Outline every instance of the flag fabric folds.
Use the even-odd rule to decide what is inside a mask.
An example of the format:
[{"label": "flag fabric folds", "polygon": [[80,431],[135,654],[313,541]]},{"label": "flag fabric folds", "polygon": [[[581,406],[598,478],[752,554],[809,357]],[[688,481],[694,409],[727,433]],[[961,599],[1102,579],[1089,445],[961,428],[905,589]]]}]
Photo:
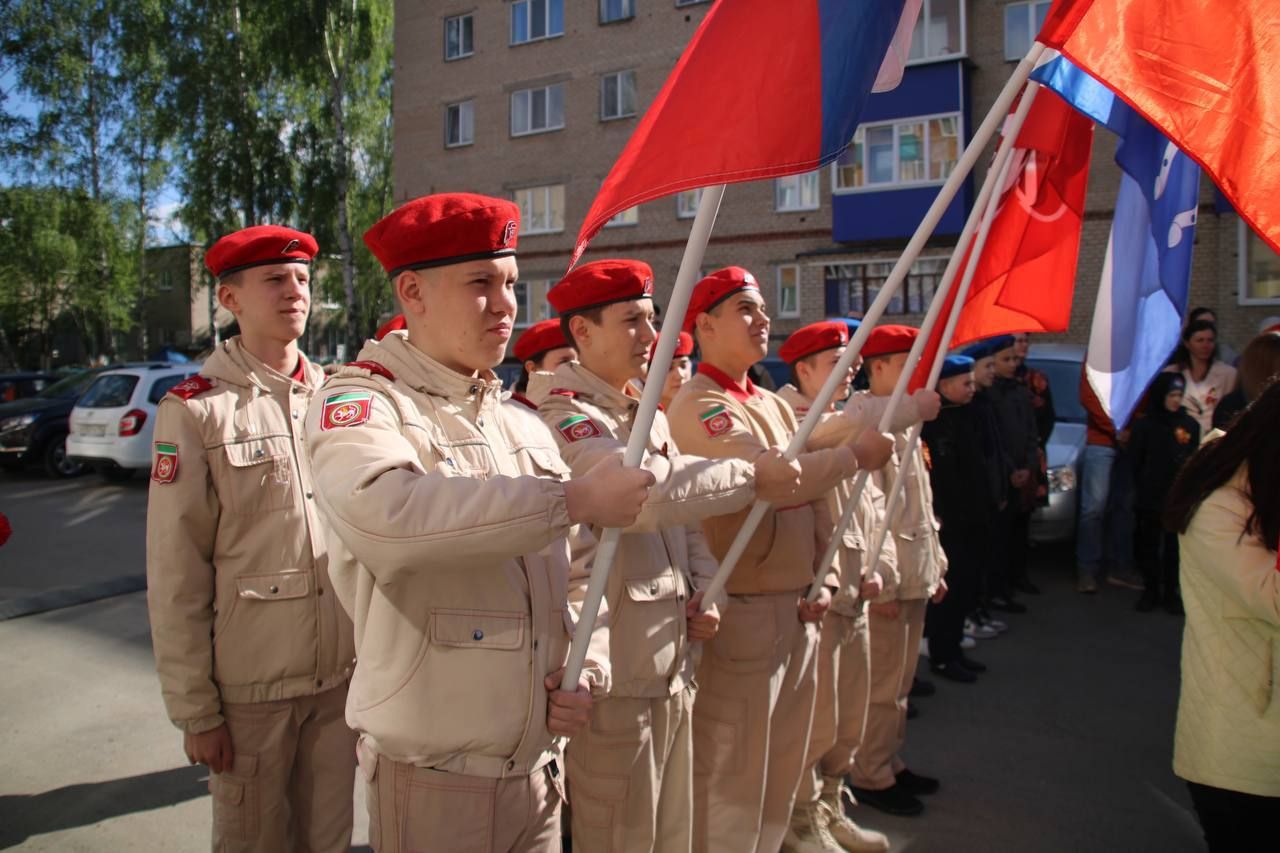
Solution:
[{"label": "flag fabric folds", "polygon": [[1280,253],[1280,88],[1280,3],[1268,0],[1057,0],[1040,34],[1040,41],[1056,49],[1130,105],[1201,166],[1258,235]]},{"label": "flag fabric folds", "polygon": [[1199,204],[1200,172],[1198,165],[1126,103],[1066,59],[1060,57],[1036,70],[1035,76],[1121,138],[1115,159],[1123,172],[1095,308],[1086,361],[1088,379],[1109,418],[1119,427],[1127,423],[1152,380],[1178,342],[1189,295],[1194,229]]},{"label": "flag fabric folds", "polygon": [[925,384],[935,353],[988,337],[1015,332],[1063,332],[1069,323],[1087,187],[1094,123],[1052,93],[1040,93],[1031,107],[1012,152],[1013,162],[1004,186],[997,188],[999,205],[951,340],[942,345],[946,319],[953,307],[961,283],[962,265],[914,376],[911,388]]},{"label": "flag fabric folds", "polygon": [[618,212],[662,196],[711,185],[777,177],[810,171],[836,159],[850,143],[869,93],[896,85],[914,24],[922,3],[917,0],[719,0],[710,10],[607,176],[580,230],[570,266],[576,262],[599,229]]}]

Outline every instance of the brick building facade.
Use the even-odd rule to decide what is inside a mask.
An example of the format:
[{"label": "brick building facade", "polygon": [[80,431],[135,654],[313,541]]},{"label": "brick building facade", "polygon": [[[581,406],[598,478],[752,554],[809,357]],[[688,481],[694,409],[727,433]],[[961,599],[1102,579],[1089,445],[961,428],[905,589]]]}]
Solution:
[{"label": "brick building facade", "polygon": [[[431,192],[466,190],[513,198],[522,206],[520,323],[551,317],[544,290],[563,274],[579,226],[610,167],[711,4],[698,0],[396,0],[393,176],[397,202]],[[770,305],[777,340],[805,323],[866,306],[896,259],[972,131],[989,109],[1035,29],[1049,3],[996,0],[926,0],[906,78],[898,91],[872,96],[856,145],[840,162],[804,177],[729,185],[704,263],[706,269],[737,263],[756,272]],[[1196,242],[1191,303],[1216,310],[1224,339],[1239,348],[1267,315],[1280,314],[1280,260],[1242,226],[1205,179]],[[643,204],[597,235],[585,259],[624,255],[642,258],[654,266],[660,298],[671,290],[697,199],[691,193]],[[1103,129],[1097,133],[1071,327],[1060,339],[1086,342],[1119,179],[1114,138]],[[971,180],[913,272],[894,318],[917,323],[975,195]]]}]

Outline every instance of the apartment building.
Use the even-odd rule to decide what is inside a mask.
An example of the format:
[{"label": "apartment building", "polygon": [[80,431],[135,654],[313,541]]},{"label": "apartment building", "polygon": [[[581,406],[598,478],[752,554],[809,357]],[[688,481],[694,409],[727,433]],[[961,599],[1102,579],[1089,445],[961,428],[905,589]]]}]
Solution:
[{"label": "apartment building", "polygon": [[[563,273],[579,227],[604,177],[712,3],[695,0],[396,0],[393,176],[397,201],[433,192],[466,190],[512,198],[522,207],[520,323],[553,316],[544,293]],[[729,186],[703,266],[738,264],[755,271],[770,304],[777,340],[805,323],[866,309],[976,128],[1032,39],[1051,3],[998,0],[925,0],[904,81],[895,91],[872,95],[852,144],[838,162],[806,175]],[[1280,259],[1249,231],[1206,179],[1202,191],[1191,302],[1216,310],[1224,338],[1240,347],[1264,317],[1280,313]],[[657,200],[619,214],[594,240],[586,259],[623,255],[643,258],[654,267],[660,299],[671,290],[698,198],[696,190]],[[1100,129],[1096,141],[1071,327],[1060,339],[1086,342],[1119,181],[1114,138]],[[985,164],[953,203],[889,312],[899,322],[917,322],[932,295],[985,170]],[[724,90],[734,87],[733,68],[724,69]],[[742,62],[766,61],[767,57],[743,55]]]}]

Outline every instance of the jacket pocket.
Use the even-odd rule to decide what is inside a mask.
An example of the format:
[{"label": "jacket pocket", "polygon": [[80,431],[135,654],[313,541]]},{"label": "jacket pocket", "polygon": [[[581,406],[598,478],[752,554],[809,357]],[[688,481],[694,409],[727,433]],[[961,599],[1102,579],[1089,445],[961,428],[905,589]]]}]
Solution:
[{"label": "jacket pocket", "polygon": [[479,611],[453,610],[433,610],[432,615],[431,641],[434,645],[455,648],[506,650],[519,649],[523,644],[523,636],[526,617],[522,614],[503,614]]},{"label": "jacket pocket", "polygon": [[537,476],[560,480],[568,479],[571,474],[571,470],[555,449],[538,446],[525,446],[516,451],[521,470],[525,470]]},{"label": "jacket pocket", "polygon": [[707,655],[703,661],[727,672],[745,673],[762,672],[773,666],[778,630],[774,607],[768,602],[757,605],[735,598],[728,605],[716,636],[706,645]]},{"label": "jacket pocket", "polygon": [[610,633],[610,657],[613,663],[615,685],[634,681],[646,682],[671,676],[682,646],[684,609],[679,603],[682,590],[674,572],[669,570],[662,574],[649,577],[628,578],[623,581],[624,596],[612,618]]},{"label": "jacket pocket", "polygon": [[294,474],[291,442],[288,436],[259,436],[236,441],[224,445],[218,452],[221,471],[215,482],[220,504],[229,513],[235,515],[253,515],[285,509],[293,504],[293,486]]},{"label": "jacket pocket", "polygon": [[219,616],[226,615],[213,634],[215,676],[219,683],[231,686],[266,685],[290,678],[314,675],[316,662],[317,610],[313,599],[316,582],[309,571],[288,570],[281,572],[238,576],[224,594],[232,600],[220,603]]}]

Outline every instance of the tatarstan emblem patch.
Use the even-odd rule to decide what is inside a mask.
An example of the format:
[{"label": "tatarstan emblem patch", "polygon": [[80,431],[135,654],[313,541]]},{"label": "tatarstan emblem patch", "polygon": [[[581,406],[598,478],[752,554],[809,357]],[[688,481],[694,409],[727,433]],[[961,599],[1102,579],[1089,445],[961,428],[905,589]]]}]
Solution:
[{"label": "tatarstan emblem patch", "polygon": [[732,417],[723,404],[710,409],[699,416],[701,424],[710,437],[717,437],[731,431],[733,423]]},{"label": "tatarstan emblem patch", "polygon": [[367,422],[371,415],[373,393],[369,392],[345,392],[332,395],[324,400],[321,423],[321,430],[327,430],[354,426]]},{"label": "tatarstan emblem patch", "polygon": [[175,482],[178,470],[178,447],[175,443],[155,442],[154,447],[154,462],[152,472],[152,478],[156,483],[166,484]]},{"label": "tatarstan emblem patch", "polygon": [[603,436],[602,432],[592,419],[585,415],[577,414],[566,418],[557,424],[557,429],[566,440],[571,443],[589,438]]}]

